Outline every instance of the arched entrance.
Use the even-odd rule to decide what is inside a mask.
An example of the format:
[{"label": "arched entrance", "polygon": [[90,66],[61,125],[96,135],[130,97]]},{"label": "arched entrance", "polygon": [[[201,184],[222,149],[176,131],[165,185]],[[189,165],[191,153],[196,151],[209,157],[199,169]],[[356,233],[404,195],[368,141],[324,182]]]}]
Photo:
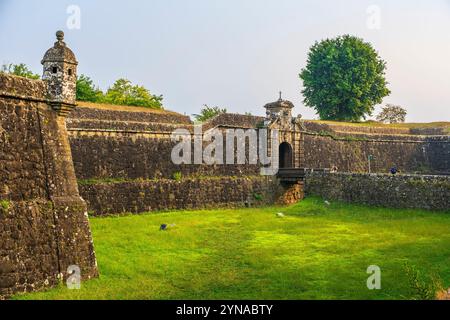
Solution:
[{"label": "arched entrance", "polygon": [[287,168],[293,168],[293,152],[292,147],[289,143],[285,142],[284,142],[280,144],[279,149],[279,167],[280,169]]}]

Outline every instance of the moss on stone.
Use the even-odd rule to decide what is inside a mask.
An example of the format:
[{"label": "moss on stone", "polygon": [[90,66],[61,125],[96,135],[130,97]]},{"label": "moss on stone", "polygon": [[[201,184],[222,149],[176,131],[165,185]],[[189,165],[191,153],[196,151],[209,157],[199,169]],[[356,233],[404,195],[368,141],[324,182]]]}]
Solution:
[{"label": "moss on stone", "polygon": [[4,210],[6,211],[9,210],[10,206],[10,201],[6,200],[0,200],[0,207]]}]

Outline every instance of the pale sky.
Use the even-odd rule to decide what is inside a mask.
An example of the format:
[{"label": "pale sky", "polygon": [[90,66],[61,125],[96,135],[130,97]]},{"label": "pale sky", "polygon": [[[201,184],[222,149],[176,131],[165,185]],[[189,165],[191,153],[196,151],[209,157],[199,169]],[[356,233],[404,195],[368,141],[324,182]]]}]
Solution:
[{"label": "pale sky", "polygon": [[[40,59],[55,40],[54,32],[61,28],[66,34],[66,43],[73,49],[79,61],[79,72],[89,76],[104,90],[121,76],[147,87],[152,93],[163,94],[165,108],[190,115],[198,112],[202,105],[226,107],[229,112],[251,112],[256,115],[264,115],[263,104],[278,99],[278,91],[283,91],[283,98],[291,100],[296,106],[296,112],[309,119],[317,118],[313,110],[302,105],[301,84],[298,74],[305,65],[308,49],[317,40],[344,34],[356,35],[371,43],[387,63],[387,78],[392,94],[382,102],[400,105],[408,109],[407,122],[450,121],[450,0],[387,0],[383,1],[347,0],[155,0],[146,1],[134,0],[123,1],[101,0],[0,0],[0,63],[26,63],[37,73],[41,73]],[[66,10],[71,5],[77,5],[81,11],[80,29],[70,29],[66,22],[71,15]],[[379,20],[375,12],[379,9]]]}]

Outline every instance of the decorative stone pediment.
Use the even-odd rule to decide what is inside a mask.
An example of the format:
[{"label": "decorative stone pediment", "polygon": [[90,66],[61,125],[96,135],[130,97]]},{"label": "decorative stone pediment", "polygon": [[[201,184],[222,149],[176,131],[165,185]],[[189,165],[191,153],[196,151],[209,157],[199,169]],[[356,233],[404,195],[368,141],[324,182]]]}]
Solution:
[{"label": "decorative stone pediment", "polygon": [[300,124],[301,114],[296,117],[292,117],[292,109],[294,108],[294,104],[290,101],[281,99],[281,91],[280,93],[280,97],[277,101],[266,104],[264,108],[266,109],[266,119],[265,124],[267,128],[273,129],[277,129],[285,131],[296,131],[300,129]]}]

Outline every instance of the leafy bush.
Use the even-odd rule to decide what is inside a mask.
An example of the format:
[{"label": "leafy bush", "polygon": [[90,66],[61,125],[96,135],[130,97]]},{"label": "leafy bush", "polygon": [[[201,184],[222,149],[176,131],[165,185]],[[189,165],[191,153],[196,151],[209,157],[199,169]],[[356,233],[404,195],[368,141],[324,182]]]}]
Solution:
[{"label": "leafy bush", "polygon": [[382,110],[380,114],[377,117],[377,121],[379,121],[385,123],[404,123],[406,118],[407,112],[405,109],[400,106],[393,105],[391,104],[387,104]]},{"label": "leafy bush", "polygon": [[[162,103],[163,97],[153,95],[144,86],[134,85],[127,79],[120,79],[115,82],[112,87],[107,90],[106,94],[96,86],[94,84],[91,78],[82,74],[77,78],[76,89],[76,99],[79,101],[84,101],[98,103],[105,103],[121,105],[149,107],[147,108],[159,109],[163,108]],[[17,65],[15,64],[3,65],[0,70],[2,72],[32,79],[40,79],[39,75],[32,72],[25,64],[22,63]]]},{"label": "leafy bush", "polygon": [[31,79],[40,79],[40,75],[36,74],[33,73],[25,64],[21,63],[22,64],[13,64],[5,65],[7,64],[2,65],[1,72],[7,73]]},{"label": "leafy bush", "polygon": [[162,109],[162,104],[163,96],[155,96],[150,93],[145,87],[137,85],[133,85],[129,80],[125,79],[120,79],[115,82],[111,88],[110,87],[104,96],[103,102],[112,104],[123,105],[136,106],[147,107],[155,109]]},{"label": "leafy bush", "polygon": [[103,99],[104,94],[103,93],[99,88],[94,85],[92,80],[89,77],[82,74],[78,77],[76,85],[76,98],[78,101],[101,102]]},{"label": "leafy bush", "polygon": [[77,80],[77,100],[82,101],[87,101],[97,103],[103,103],[119,105],[136,106],[146,107],[154,109],[163,109],[162,104],[163,96],[153,96],[144,86],[134,85],[128,79],[119,79],[107,90],[106,94],[93,84],[93,81],[88,77],[82,74]]},{"label": "leafy bush", "polygon": [[201,110],[200,114],[198,114],[194,115],[195,121],[200,122],[204,122],[217,116],[228,111],[227,110],[226,108],[213,107],[209,107],[209,106],[205,104]]}]

